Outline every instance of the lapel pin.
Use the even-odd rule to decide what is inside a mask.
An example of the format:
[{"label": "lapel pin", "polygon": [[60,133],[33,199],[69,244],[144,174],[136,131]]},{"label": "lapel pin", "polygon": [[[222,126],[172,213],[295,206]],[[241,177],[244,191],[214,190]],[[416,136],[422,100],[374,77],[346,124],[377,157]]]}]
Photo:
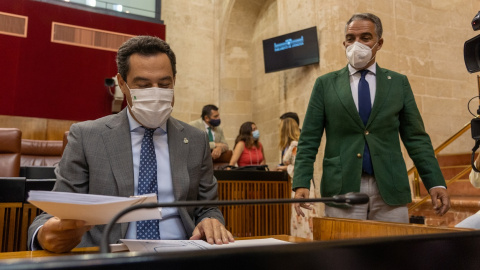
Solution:
[{"label": "lapel pin", "polygon": [[184,138],[183,142],[186,144],[188,144],[188,139],[186,138]]},{"label": "lapel pin", "polygon": [[392,76],[387,76],[387,80],[388,78],[390,81],[391,77]]}]

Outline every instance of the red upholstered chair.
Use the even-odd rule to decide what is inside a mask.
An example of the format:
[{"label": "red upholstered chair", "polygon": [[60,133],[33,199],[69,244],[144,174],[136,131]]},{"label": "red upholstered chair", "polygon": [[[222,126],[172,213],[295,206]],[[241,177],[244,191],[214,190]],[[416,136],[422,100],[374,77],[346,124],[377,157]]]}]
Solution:
[{"label": "red upholstered chair", "polygon": [[21,146],[21,166],[54,166],[60,161],[63,151],[63,141],[57,140],[36,140],[22,139]]},{"label": "red upholstered chair", "polygon": [[21,139],[22,133],[19,129],[13,128],[0,128],[0,177],[18,177],[20,170],[21,148]]}]

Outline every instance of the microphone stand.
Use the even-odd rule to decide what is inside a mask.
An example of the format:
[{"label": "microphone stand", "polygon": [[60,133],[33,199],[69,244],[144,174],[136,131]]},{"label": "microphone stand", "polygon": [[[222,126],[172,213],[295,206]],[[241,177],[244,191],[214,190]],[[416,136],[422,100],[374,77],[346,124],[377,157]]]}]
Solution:
[{"label": "microphone stand", "polygon": [[108,237],[112,228],[122,216],[130,212],[140,209],[147,209],[163,207],[182,207],[205,206],[216,206],[239,205],[264,204],[285,204],[296,203],[319,202],[341,203],[352,204],[366,204],[369,200],[368,195],[361,193],[348,193],[344,195],[338,195],[331,197],[304,199],[272,199],[250,200],[235,200],[213,201],[180,201],[169,203],[148,203],[130,206],[126,208],[114,216],[114,218],[107,224],[103,233],[100,245],[100,253],[110,253],[111,251],[109,244]]}]

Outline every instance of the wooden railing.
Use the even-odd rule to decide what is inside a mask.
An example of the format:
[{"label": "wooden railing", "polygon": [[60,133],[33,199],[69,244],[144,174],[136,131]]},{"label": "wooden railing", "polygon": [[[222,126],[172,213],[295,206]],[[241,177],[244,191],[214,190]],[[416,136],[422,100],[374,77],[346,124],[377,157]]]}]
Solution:
[{"label": "wooden railing", "polygon": [[[409,207],[409,211],[414,209],[421,205],[429,199],[428,195],[421,198],[420,192],[420,177],[417,169],[414,165],[412,168],[407,171],[408,175],[413,174],[413,183],[414,195],[416,199],[422,198],[419,201]],[[437,156],[439,152],[440,152],[449,145],[471,128],[471,124],[467,123],[457,132],[441,144],[436,148],[434,150],[435,155]],[[470,171],[470,167],[468,167],[452,178],[446,181],[447,187],[451,184],[459,179]]]}]

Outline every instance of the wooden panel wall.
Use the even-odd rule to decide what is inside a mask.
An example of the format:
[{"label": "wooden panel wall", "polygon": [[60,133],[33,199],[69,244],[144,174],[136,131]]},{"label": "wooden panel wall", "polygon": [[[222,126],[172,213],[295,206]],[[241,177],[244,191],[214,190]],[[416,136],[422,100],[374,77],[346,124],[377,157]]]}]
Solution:
[{"label": "wooden panel wall", "polygon": [[20,250],[20,231],[22,214],[22,203],[0,203],[0,233],[1,252],[7,252],[16,251]]},{"label": "wooden panel wall", "polygon": [[27,249],[28,228],[38,214],[39,215],[42,211],[29,203],[0,203],[0,244],[1,242],[0,252],[26,251]]},{"label": "wooden panel wall", "polygon": [[472,229],[435,227],[415,224],[408,224],[367,220],[362,220],[348,219],[323,217],[321,218],[313,218],[313,240],[332,240],[349,239],[392,236],[396,236],[420,234],[442,233],[464,231],[469,231]]},{"label": "wooden panel wall", "polygon": [[63,138],[65,131],[69,131],[71,125],[79,121],[64,120],[50,119],[44,118],[24,117],[16,116],[0,115],[0,128],[19,128],[22,132],[22,139],[43,140],[63,140]]},{"label": "wooden panel wall", "polygon": [[[284,234],[289,234],[290,206],[286,204],[277,204],[275,205],[250,205],[226,206],[220,207],[225,219],[227,229],[232,233],[234,237],[245,237]],[[219,200],[235,200],[258,199],[266,199],[289,198],[287,181],[232,181],[218,180],[218,188]]]}]

